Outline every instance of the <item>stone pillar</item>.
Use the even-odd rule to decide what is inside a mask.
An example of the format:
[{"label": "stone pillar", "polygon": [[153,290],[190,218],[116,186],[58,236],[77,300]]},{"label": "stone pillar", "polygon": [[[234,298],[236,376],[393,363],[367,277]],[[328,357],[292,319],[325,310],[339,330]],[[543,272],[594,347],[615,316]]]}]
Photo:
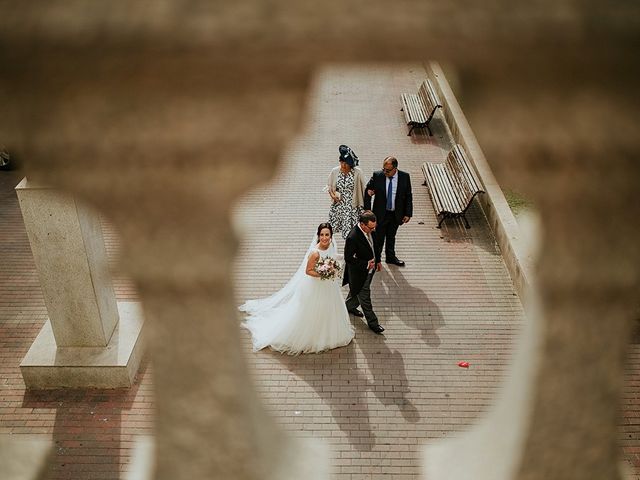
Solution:
[{"label": "stone pillar", "polygon": [[62,193],[54,189],[36,185],[24,178],[16,189],[49,317],[21,364],[21,371],[28,388],[84,387],[111,388],[130,386],[136,373],[140,358],[142,317],[133,302],[117,303],[109,274],[103,236],[98,216],[86,206],[77,202],[71,195]]}]

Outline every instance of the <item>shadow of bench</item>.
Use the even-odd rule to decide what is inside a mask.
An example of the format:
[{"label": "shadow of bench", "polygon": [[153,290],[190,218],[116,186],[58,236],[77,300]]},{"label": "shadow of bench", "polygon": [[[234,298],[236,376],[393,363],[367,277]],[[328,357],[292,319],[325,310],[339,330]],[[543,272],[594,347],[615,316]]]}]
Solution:
[{"label": "shadow of bench", "polygon": [[401,94],[402,108],[407,124],[410,128],[408,134],[409,137],[415,128],[422,128],[426,127],[431,137],[433,135],[429,126],[437,109],[442,107],[441,102],[430,80],[426,79],[420,86],[418,90],[418,94]]},{"label": "shadow of bench", "polygon": [[425,179],[424,185],[428,187],[436,215],[441,218],[438,224],[439,229],[445,219],[463,217],[466,228],[471,228],[465,215],[475,196],[479,193],[485,193],[477,176],[469,162],[464,148],[460,145],[455,145],[448,155],[445,163],[423,163],[422,168]]}]

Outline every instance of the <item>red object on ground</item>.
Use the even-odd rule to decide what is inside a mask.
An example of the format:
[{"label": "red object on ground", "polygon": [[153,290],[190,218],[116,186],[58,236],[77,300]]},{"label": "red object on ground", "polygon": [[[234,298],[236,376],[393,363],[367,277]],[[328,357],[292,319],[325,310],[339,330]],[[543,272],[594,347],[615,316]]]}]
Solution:
[{"label": "red object on ground", "polygon": [[462,361],[458,363],[458,366],[464,368],[469,368],[470,363],[463,361]]}]

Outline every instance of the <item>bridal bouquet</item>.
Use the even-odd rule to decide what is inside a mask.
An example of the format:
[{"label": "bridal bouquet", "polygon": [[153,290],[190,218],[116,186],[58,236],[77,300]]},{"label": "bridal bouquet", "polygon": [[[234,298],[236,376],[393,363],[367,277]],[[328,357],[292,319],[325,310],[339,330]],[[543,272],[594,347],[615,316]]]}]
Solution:
[{"label": "bridal bouquet", "polygon": [[315,267],[315,271],[320,275],[320,279],[325,280],[331,280],[335,279],[338,275],[341,268],[339,262],[335,259],[331,257],[327,257],[324,259],[320,258],[316,263]]}]

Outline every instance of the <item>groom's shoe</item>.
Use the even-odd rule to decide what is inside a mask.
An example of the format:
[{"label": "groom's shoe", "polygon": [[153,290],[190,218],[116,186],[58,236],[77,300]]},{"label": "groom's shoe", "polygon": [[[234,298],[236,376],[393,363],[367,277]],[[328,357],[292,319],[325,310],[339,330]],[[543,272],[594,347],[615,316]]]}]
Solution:
[{"label": "groom's shoe", "polygon": [[383,333],[385,329],[380,325],[378,324],[374,324],[376,325],[369,325],[369,328],[374,332],[377,334],[381,334]]},{"label": "groom's shoe", "polygon": [[388,264],[392,264],[396,265],[400,267],[404,267],[405,266],[405,262],[397,258],[392,258],[394,259],[387,259],[386,262]]},{"label": "groom's shoe", "polygon": [[356,309],[352,309],[354,310],[348,310],[348,312],[356,317],[360,317],[360,318],[364,317],[364,314],[360,311]]}]

